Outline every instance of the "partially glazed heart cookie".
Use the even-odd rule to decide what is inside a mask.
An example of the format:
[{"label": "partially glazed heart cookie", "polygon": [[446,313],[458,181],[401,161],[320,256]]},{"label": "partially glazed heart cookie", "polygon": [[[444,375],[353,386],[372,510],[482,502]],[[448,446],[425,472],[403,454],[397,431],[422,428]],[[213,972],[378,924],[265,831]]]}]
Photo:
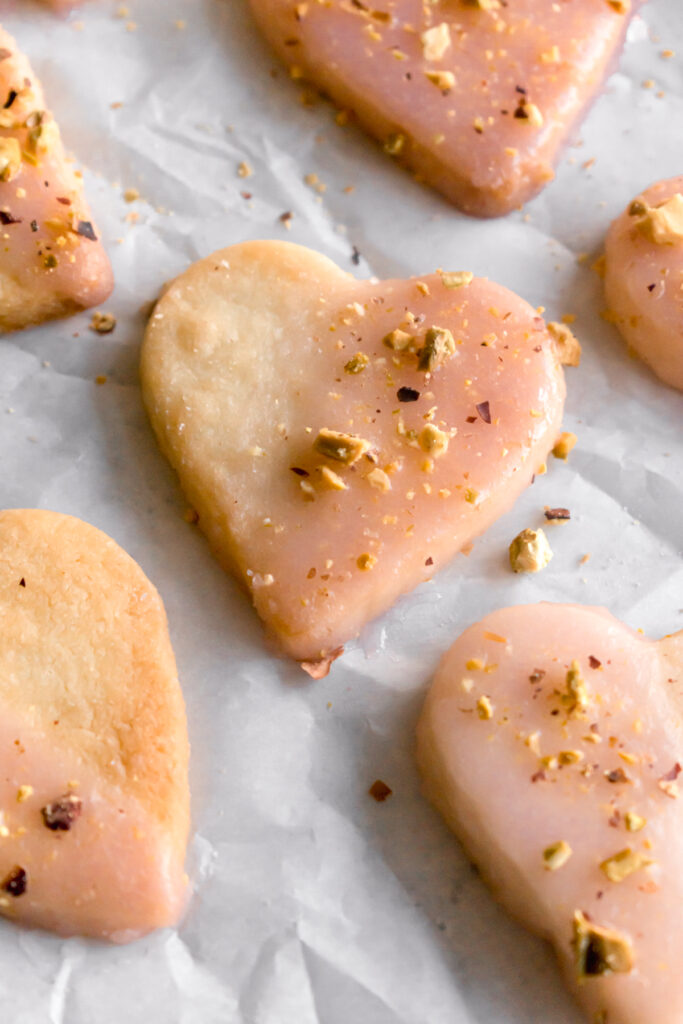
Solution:
[{"label": "partially glazed heart cookie", "polygon": [[500,216],[530,199],[554,177],[553,167],[562,148],[614,63],[638,0],[513,0],[378,0],[377,4],[356,0],[250,0],[260,28],[296,78],[306,77],[380,141],[387,152],[465,211],[480,216]]},{"label": "partially glazed heart cookie", "polygon": [[543,321],[527,303],[503,287],[467,273],[439,273],[405,281],[359,282],[318,253],[283,242],[251,242],[228,248],[192,266],[170,286],[151,316],[142,351],[142,389],[154,430],[220,561],[247,585],[258,611],[289,655],[306,663],[326,662],[373,617],[434,572],[507,510],[541,465],[558,436],[565,388],[560,358]]},{"label": "partially glazed heart cookie", "polygon": [[683,926],[683,790],[679,790],[683,758],[683,632],[656,642],[632,631],[601,609],[567,605],[544,604],[500,610],[467,630],[445,656],[435,678],[418,727],[418,756],[427,794],[458,835],[498,899],[524,925],[553,943],[567,981],[592,1022],[679,1024],[683,1017],[683,986],[679,971]]},{"label": "partially glazed heart cookie", "polygon": [[0,252],[0,332],[25,327],[56,317],[61,317],[104,302],[113,288],[112,271],[84,195],[82,182],[66,158],[58,127],[46,104],[42,89],[26,59],[11,36],[0,27],[0,227],[3,242]]},{"label": "partially glazed heart cookie", "polygon": [[87,935],[125,943],[155,928],[175,924],[184,908],[188,892],[184,861],[189,822],[188,745],[184,706],[160,596],[135,562],[102,532],[72,517],[36,510],[0,511],[0,914],[20,923],[50,929],[64,935]]},{"label": "partially glazed heart cookie", "polygon": [[632,350],[646,362],[662,380],[683,391],[683,175],[653,185],[633,200],[611,226],[606,242],[604,279],[609,318],[615,323]]}]

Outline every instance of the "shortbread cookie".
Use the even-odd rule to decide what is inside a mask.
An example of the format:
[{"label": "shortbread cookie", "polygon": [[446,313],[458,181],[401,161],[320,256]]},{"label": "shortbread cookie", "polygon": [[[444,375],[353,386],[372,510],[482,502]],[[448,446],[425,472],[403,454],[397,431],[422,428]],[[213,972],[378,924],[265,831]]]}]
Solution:
[{"label": "shortbread cookie", "polygon": [[632,350],[646,362],[662,380],[683,391],[683,175],[653,185],[629,203],[628,207],[613,223],[607,236],[605,258],[605,289],[608,306],[608,317],[614,322]]},{"label": "shortbread cookie", "polygon": [[453,828],[499,900],[521,923],[553,943],[567,981],[593,1024],[679,1024],[683,1017],[683,983],[679,974],[683,927],[683,804],[677,780],[682,768],[683,632],[655,643],[627,628],[602,609],[565,605],[543,604],[500,610],[467,630],[444,657],[428,697],[418,729],[418,757],[428,796]]},{"label": "shortbread cookie", "polygon": [[285,242],[249,242],[220,251],[192,266],[169,287],[150,320],[142,351],[142,391],[155,432],[219,560],[246,584],[259,613],[287,653],[319,672],[366,623],[443,565],[513,504],[555,443],[563,410],[564,382],[558,351],[542,320],[528,304],[505,288],[466,272],[432,274],[404,281],[358,282],[320,254]]},{"label": "shortbread cookie", "polygon": [[188,746],[184,706],[160,596],[135,562],[102,532],[72,517],[40,510],[0,511],[0,827],[0,912],[11,920],[68,935],[81,934],[125,943],[155,928],[175,924],[185,905],[187,886],[183,866],[188,830]]},{"label": "shortbread cookie", "polygon": [[559,153],[600,89],[622,46],[629,19],[639,0],[448,0],[381,0],[376,5],[359,0],[250,0],[258,24],[295,79],[307,78],[342,108],[344,122],[351,114],[383,144],[385,151],[469,214],[495,217],[522,205],[552,180]]},{"label": "shortbread cookie", "polygon": [[0,165],[0,227],[3,243],[0,252],[0,331],[15,330],[102,303],[112,291],[113,281],[110,265],[84,195],[81,179],[67,161],[57,125],[46,105],[40,83],[12,37],[0,27]]}]

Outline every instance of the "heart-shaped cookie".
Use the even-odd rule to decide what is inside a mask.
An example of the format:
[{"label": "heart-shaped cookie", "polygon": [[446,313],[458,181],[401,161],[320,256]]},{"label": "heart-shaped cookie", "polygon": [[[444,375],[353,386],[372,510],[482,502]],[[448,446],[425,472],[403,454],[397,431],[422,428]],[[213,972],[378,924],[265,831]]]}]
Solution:
[{"label": "heart-shaped cookie", "polygon": [[467,630],[445,656],[434,680],[418,728],[418,756],[427,794],[459,836],[497,897],[520,922],[553,943],[569,985],[593,1022],[677,1024],[683,1019],[683,986],[679,973],[683,926],[683,801],[676,782],[683,760],[683,723],[680,712],[683,687],[683,632],[655,643],[625,627],[602,608],[543,604],[500,610]]},{"label": "heart-shaped cookie", "polygon": [[170,286],[151,316],[142,351],[142,391],[155,432],[220,561],[246,583],[258,611],[288,654],[304,662],[323,662],[399,596],[426,579],[506,510],[545,460],[557,437],[563,408],[564,382],[559,356],[541,318],[522,299],[500,286],[467,273],[435,274],[405,281],[358,282],[322,255],[286,242],[249,242],[226,249],[194,265]]},{"label": "heart-shaped cookie", "polygon": [[136,563],[102,532],[76,519],[44,510],[0,511],[0,813],[0,913],[15,921],[68,935],[81,934],[125,943],[154,928],[174,924],[185,906],[187,887],[183,866],[189,821],[188,746],[184,707],[161,599]]},{"label": "heart-shaped cookie", "polygon": [[58,128],[46,105],[42,90],[26,57],[19,51],[13,38],[0,27],[0,205],[0,223],[3,243],[0,249],[0,331],[14,330],[99,304],[107,298],[113,287],[111,268],[84,196],[82,182],[66,159]]},{"label": "heart-shaped cookie", "polygon": [[482,216],[500,216],[528,200],[554,177],[553,164],[591,100],[596,96],[621,47],[636,0],[517,0],[513,3],[498,0],[379,0],[376,4],[360,0],[250,0],[258,24],[295,79],[306,77],[383,144],[385,150],[466,212]]},{"label": "heart-shaped cookie", "polygon": [[632,350],[640,356],[662,380],[683,391],[683,175],[653,185],[631,202],[627,208],[612,224],[606,240],[604,285],[608,307],[607,316],[614,322]]}]

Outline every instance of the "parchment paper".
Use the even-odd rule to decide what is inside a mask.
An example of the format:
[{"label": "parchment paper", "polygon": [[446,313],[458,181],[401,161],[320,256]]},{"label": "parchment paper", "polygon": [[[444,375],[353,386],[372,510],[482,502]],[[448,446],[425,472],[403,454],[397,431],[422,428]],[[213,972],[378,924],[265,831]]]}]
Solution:
[{"label": "parchment paper", "polygon": [[[0,18],[29,54],[72,151],[84,166],[88,192],[113,261],[118,285],[108,306],[119,319],[115,333],[105,338],[87,331],[88,315],[0,339],[0,505],[40,506],[78,515],[108,532],[140,562],[164,598],[190,718],[194,828],[188,865],[196,891],[183,926],[120,949],[0,926],[0,1019],[13,1024],[578,1024],[581,1018],[562,987],[550,951],[506,919],[472,872],[459,846],[420,795],[413,759],[414,724],[439,656],[465,627],[498,606],[544,599],[600,604],[655,637],[683,627],[682,400],[627,355],[615,329],[600,319],[602,283],[579,254],[597,254],[607,225],[633,194],[652,181],[683,171],[683,76],[680,58],[661,58],[662,49],[683,50],[683,7],[678,0],[652,0],[632,26],[622,64],[562,161],[556,182],[523,212],[495,222],[468,220],[399,170],[354,128],[339,128],[328,104],[301,105],[301,90],[277,64],[253,28],[245,0],[130,0],[127,18],[108,0],[94,0],[65,21],[32,2],[3,2]],[[298,668],[267,653],[256,616],[232,580],[216,566],[200,533],[181,518],[186,504],[150,433],[141,405],[136,368],[146,306],[166,280],[215,248],[245,239],[283,237],[318,248],[350,270],[353,244],[362,254],[358,275],[402,276],[446,266],[488,275],[545,307],[550,318],[573,312],[585,352],[581,369],[570,371],[566,424],[580,439],[567,465],[555,461],[511,512],[431,584],[423,586],[365,631],[324,681],[312,683]],[[516,578],[505,567],[507,544],[522,527],[540,523],[544,504],[571,508],[572,523],[550,530],[555,559],[539,577]],[[376,777],[388,782],[395,794],[381,806],[366,795]],[[321,195],[302,181],[311,172],[328,187]],[[236,175],[242,159],[255,170],[247,180]],[[137,187],[141,200],[127,205],[121,194]],[[277,218],[292,211],[291,233]]]}]

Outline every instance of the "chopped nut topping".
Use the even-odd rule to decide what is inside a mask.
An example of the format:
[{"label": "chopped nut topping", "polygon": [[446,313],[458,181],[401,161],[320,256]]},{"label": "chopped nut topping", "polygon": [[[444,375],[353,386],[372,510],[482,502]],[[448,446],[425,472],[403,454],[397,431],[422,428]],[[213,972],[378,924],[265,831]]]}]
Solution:
[{"label": "chopped nut topping", "polygon": [[563,703],[569,704],[570,714],[577,714],[584,711],[587,707],[589,702],[588,693],[584,678],[578,660],[573,660],[566,674],[565,687],[565,693],[563,696]]},{"label": "chopped nut topping", "polygon": [[389,786],[381,780],[377,779],[369,789],[368,792],[377,802],[384,802],[393,792]]},{"label": "chopped nut topping", "polygon": [[406,141],[406,136],[401,133],[391,133],[386,139],[383,147],[385,152],[393,156],[399,155],[404,149]]},{"label": "chopped nut topping", "polygon": [[429,328],[425,336],[424,344],[418,353],[418,370],[425,372],[432,372],[454,355],[456,350],[455,341],[450,330],[434,326]]},{"label": "chopped nut topping", "polygon": [[579,763],[584,759],[584,753],[578,750],[568,750],[564,751],[561,751],[558,756],[558,762],[562,765],[569,765]]},{"label": "chopped nut topping", "polygon": [[341,432],[331,430],[323,427],[319,432],[313,446],[316,451],[323,456],[346,465],[354,464],[359,459],[372,447],[369,442],[359,437]]},{"label": "chopped nut topping", "polygon": [[348,486],[342,478],[335,472],[325,465],[320,468],[320,473],[321,481],[326,488],[330,490],[342,491],[348,489]]},{"label": "chopped nut topping", "polygon": [[565,508],[553,508],[545,507],[544,514],[546,520],[551,523],[564,522],[570,520],[571,516],[570,511]]},{"label": "chopped nut topping", "polygon": [[376,467],[369,472],[366,478],[373,487],[383,492],[391,491],[391,481],[387,473],[378,467]]},{"label": "chopped nut topping", "polygon": [[493,706],[488,696],[482,695],[477,702],[477,712],[480,719],[485,720],[490,720],[493,716]]},{"label": "chopped nut topping", "polygon": [[543,852],[543,859],[546,870],[553,871],[557,870],[567,863],[573,852],[571,846],[564,840],[560,840],[547,847]]},{"label": "chopped nut topping", "polygon": [[514,572],[536,572],[546,567],[553,556],[552,550],[542,529],[534,530],[527,528],[520,532],[510,545],[509,550],[509,558],[511,567]]},{"label": "chopped nut topping", "polygon": [[395,351],[403,351],[409,347],[415,340],[414,336],[400,329],[396,329],[387,334],[383,339],[383,344],[387,347]]},{"label": "chopped nut topping", "polygon": [[249,164],[243,161],[238,165],[237,173],[240,178],[245,178],[250,177],[253,173],[253,171]]},{"label": "chopped nut topping", "polygon": [[0,888],[15,898],[19,897],[25,893],[27,888],[27,872],[21,866],[15,866],[9,873],[1,884]]},{"label": "chopped nut topping", "polygon": [[117,323],[116,317],[112,314],[97,311],[92,314],[90,325],[90,329],[99,334],[107,334],[113,332]]},{"label": "chopped nut topping", "polygon": [[608,5],[619,14],[626,14],[630,9],[631,0],[607,0]]},{"label": "chopped nut topping", "polygon": [[647,822],[645,818],[633,811],[628,811],[624,816],[624,821],[626,829],[631,832],[636,832],[641,830],[646,826]]},{"label": "chopped nut topping", "polygon": [[548,331],[554,341],[555,347],[561,365],[576,366],[580,365],[581,347],[580,343],[571,330],[564,324],[557,322],[549,322],[547,325]]},{"label": "chopped nut topping", "polygon": [[368,571],[374,568],[377,562],[376,556],[368,553],[363,553],[358,558],[356,564],[361,571]]},{"label": "chopped nut topping", "polygon": [[0,181],[8,182],[15,178],[21,169],[21,150],[18,140],[12,137],[4,137],[0,139]]},{"label": "chopped nut topping", "polygon": [[652,859],[640,853],[627,848],[608,858],[600,864],[600,868],[611,882],[619,883],[634,873],[654,863]]},{"label": "chopped nut topping", "polygon": [[[641,202],[632,203],[628,213],[639,216],[637,223],[638,229],[651,241],[659,245],[673,245],[680,244],[683,240],[683,195],[676,193],[668,199],[654,207],[650,207]],[[638,213],[631,213],[637,205]],[[640,215],[640,207],[644,208]]]},{"label": "chopped nut topping", "polygon": [[449,444],[449,434],[430,423],[428,423],[422,429],[418,435],[418,442],[422,450],[428,453],[434,457],[438,457],[446,452]]},{"label": "chopped nut topping", "polygon": [[454,289],[469,285],[474,278],[474,273],[467,271],[461,271],[457,272],[442,272],[440,276],[445,288]]},{"label": "chopped nut topping", "polygon": [[30,159],[33,154],[45,154],[59,141],[59,130],[56,123],[46,111],[34,111],[26,120],[26,127],[28,128],[27,143],[28,152],[23,155],[32,163],[36,163],[35,159]]},{"label": "chopped nut topping", "polygon": [[438,61],[445,55],[451,44],[450,27],[445,21],[421,33],[421,38],[424,58],[428,61]]},{"label": "chopped nut topping", "polygon": [[362,352],[358,352],[345,364],[344,368],[345,372],[351,374],[359,374],[366,368],[370,361],[368,356]]},{"label": "chopped nut topping", "polygon": [[33,786],[26,784],[20,786],[17,791],[17,802],[21,803],[25,801],[30,798],[34,791]]},{"label": "chopped nut topping", "polygon": [[52,831],[69,831],[82,812],[82,803],[81,798],[72,793],[68,793],[42,808],[41,812],[45,826]]},{"label": "chopped nut topping", "polygon": [[613,930],[595,925],[580,911],[576,911],[573,920],[573,942],[575,957],[575,967],[577,979],[581,981],[614,973],[628,973],[632,970],[634,959],[631,944],[624,936]]},{"label": "chopped nut topping", "polygon": [[426,78],[433,84],[442,91],[447,92],[451,90],[455,84],[455,76],[451,71],[434,70],[424,72]]},{"label": "chopped nut topping", "polygon": [[514,117],[523,121],[527,124],[533,127],[541,127],[544,122],[543,116],[537,105],[531,102],[524,96],[522,96],[517,107],[514,112]]},{"label": "chopped nut topping", "polygon": [[570,453],[576,444],[578,439],[576,435],[571,432],[562,432],[552,450],[553,457],[566,461]]}]

